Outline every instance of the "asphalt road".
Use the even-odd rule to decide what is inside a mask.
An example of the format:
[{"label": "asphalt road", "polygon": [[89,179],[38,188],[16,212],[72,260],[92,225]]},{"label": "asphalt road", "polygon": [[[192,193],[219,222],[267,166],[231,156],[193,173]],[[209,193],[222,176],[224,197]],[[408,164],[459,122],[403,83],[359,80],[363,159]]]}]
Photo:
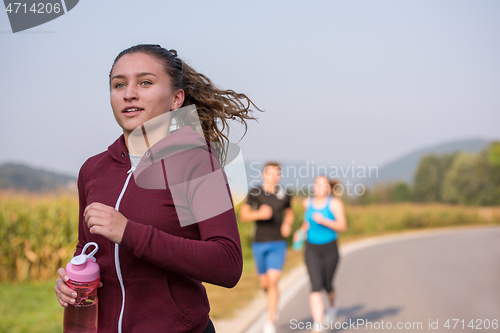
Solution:
[{"label": "asphalt road", "polygon": [[[417,332],[479,332],[500,332],[500,229],[499,227],[470,230],[459,230],[448,233],[408,239],[375,245],[342,256],[334,279],[340,305],[337,322],[327,324],[329,328],[325,332],[355,331],[360,332],[390,331]],[[282,310],[277,325],[278,333],[291,332],[312,332],[306,328],[312,324],[308,298],[311,285],[307,284]],[[499,327],[492,329],[495,320]]]}]

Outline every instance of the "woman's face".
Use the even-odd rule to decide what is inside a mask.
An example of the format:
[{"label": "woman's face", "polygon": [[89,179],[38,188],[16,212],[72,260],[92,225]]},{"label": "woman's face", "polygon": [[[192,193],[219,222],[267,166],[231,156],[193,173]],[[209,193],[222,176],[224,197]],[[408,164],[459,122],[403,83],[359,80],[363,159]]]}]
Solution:
[{"label": "woman's face", "polygon": [[330,185],[328,179],[325,177],[319,176],[321,177],[316,178],[315,183],[316,196],[322,197],[327,196],[330,194]]},{"label": "woman's face", "polygon": [[164,71],[162,63],[157,59],[149,55],[142,53],[134,53],[122,56],[115,64],[111,73],[111,87],[110,100],[114,115],[117,122],[124,132],[126,139],[133,130],[149,120],[166,112],[178,109],[182,104],[184,100],[184,91],[181,89],[172,92],[169,75]]}]

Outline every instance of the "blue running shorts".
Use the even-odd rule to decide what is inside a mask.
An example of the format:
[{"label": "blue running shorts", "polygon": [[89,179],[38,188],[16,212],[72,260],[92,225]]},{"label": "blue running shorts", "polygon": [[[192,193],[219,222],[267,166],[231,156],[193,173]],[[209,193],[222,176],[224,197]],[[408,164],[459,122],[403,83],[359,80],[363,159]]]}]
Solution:
[{"label": "blue running shorts", "polygon": [[252,251],[259,275],[266,273],[268,269],[282,270],[286,255],[287,244],[285,240],[281,241],[257,242],[252,243]]}]

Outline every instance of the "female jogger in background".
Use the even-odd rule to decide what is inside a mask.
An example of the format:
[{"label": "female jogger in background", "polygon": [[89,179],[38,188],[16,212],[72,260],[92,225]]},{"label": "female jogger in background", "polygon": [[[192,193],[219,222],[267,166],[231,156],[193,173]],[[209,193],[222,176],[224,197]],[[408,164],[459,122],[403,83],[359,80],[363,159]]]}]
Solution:
[{"label": "female jogger in background", "polygon": [[[333,283],[333,278],[339,259],[338,249],[336,240],[339,232],[345,232],[347,227],[343,204],[340,198],[335,197],[335,190],[340,184],[336,181],[330,181],[324,176],[318,176],[315,181],[313,197],[305,199],[303,203],[305,209],[304,222],[302,226],[294,235],[294,239],[299,239],[299,232],[306,232],[306,239],[305,260],[311,283],[310,303],[311,313],[315,323],[313,332],[320,332],[325,313],[329,322],[335,320],[338,309],[338,303],[335,299],[335,293]],[[325,307],[321,293],[322,289],[326,290],[329,303],[325,312]]]}]

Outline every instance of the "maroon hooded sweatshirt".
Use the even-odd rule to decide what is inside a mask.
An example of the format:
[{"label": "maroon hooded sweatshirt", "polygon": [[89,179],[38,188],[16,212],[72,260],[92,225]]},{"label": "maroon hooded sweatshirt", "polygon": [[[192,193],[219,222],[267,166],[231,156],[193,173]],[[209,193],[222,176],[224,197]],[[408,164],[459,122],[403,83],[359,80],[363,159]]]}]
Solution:
[{"label": "maroon hooded sweatshirt", "polygon": [[[79,240],[75,254],[80,254],[85,244],[92,241],[100,245],[95,257],[100,267],[103,287],[98,289],[99,308],[98,317],[99,333],[203,332],[208,323],[210,309],[206,291],[201,281],[230,288],[236,285],[242,273],[242,254],[234,207],[217,215],[197,223],[181,226],[167,180],[174,174],[175,182],[187,181],[208,175],[220,166],[203,137],[186,126],[153,146],[145,156],[158,156],[152,165],[138,176],[164,183],[156,189],[137,186],[123,134],[107,150],[88,159],[81,168],[78,180],[80,206],[79,227]],[[84,208],[93,202],[97,202],[114,207],[128,219],[121,243],[115,244],[103,236],[91,234],[83,217]],[[206,192],[191,188],[186,190],[191,204],[202,203]],[[231,196],[227,185],[227,196]],[[220,192],[211,196],[222,196]],[[170,177],[166,177],[168,167]],[[162,155],[161,150],[169,152]]]}]

